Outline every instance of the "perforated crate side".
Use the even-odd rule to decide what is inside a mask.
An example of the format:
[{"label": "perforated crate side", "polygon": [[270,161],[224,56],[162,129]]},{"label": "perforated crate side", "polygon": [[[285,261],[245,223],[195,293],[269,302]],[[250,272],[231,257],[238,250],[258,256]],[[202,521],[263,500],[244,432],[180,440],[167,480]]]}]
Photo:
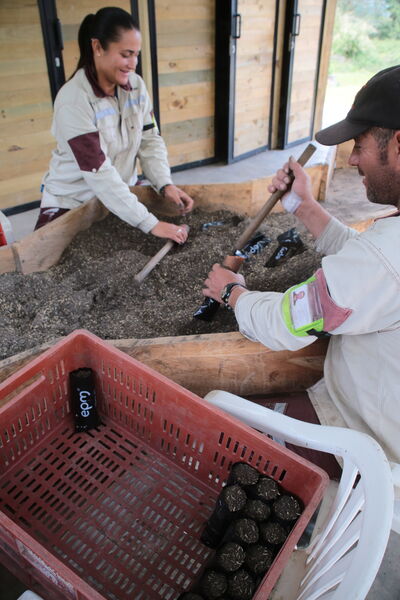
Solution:
[{"label": "perforated crate side", "polygon": [[[24,515],[19,488],[33,490],[26,521],[27,531],[35,531],[40,540],[30,539],[41,561],[47,554],[40,541],[76,570],[65,582],[75,581],[76,593],[83,594],[88,585],[78,575],[87,576],[98,591],[79,596],[88,600],[102,597],[103,591],[110,598],[161,598],[171,600],[195,578],[210,553],[199,541],[200,532],[213,507],[217,495],[234,461],[245,461],[282,483],[285,488],[299,496],[305,504],[305,510],[256,596],[265,598],[265,590],[270,589],[321,498],[325,482],[322,471],[167,379],[87,332],[77,331],[0,386],[0,398],[28,382],[29,386],[0,410],[2,454],[8,458],[2,463],[2,472],[7,474],[5,492],[15,505],[8,510],[14,521],[23,523]],[[96,371],[100,413],[105,426],[84,435],[75,434],[68,396],[68,372],[84,365]],[[24,424],[23,414],[34,410],[34,418]],[[136,525],[131,533],[130,523]]]},{"label": "perforated crate side", "polygon": [[159,374],[155,378],[153,372],[142,365],[124,364],[124,370],[114,364],[112,355],[103,362],[102,373],[102,411],[107,417],[108,422],[113,421],[127,431],[139,437],[165,456],[218,492],[226,480],[232,464],[238,461],[245,461],[281,483],[290,491],[298,490],[300,480],[303,485],[299,495],[305,504],[310,500],[322,474],[312,470],[309,463],[267,437],[251,429]]}]

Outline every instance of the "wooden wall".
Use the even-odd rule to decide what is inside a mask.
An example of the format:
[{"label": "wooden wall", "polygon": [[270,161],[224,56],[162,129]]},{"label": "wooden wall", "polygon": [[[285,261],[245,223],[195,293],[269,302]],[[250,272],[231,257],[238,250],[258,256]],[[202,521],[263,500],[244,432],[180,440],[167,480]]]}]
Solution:
[{"label": "wooden wall", "polygon": [[[0,0],[0,178],[0,210],[40,199],[40,182],[47,168],[55,142],[51,135],[52,103],[39,13],[36,0]],[[180,165],[214,158],[215,66],[215,2],[224,0],[156,0],[157,62],[159,77],[160,121],[162,134],[167,144],[171,166]],[[275,15],[276,2],[272,0],[238,0],[238,9],[242,15],[242,36],[237,43],[234,157],[268,144],[270,132],[272,136],[271,148],[275,147],[278,113],[280,76],[286,3],[279,2],[278,43],[275,65],[273,59]],[[292,93],[289,141],[309,134],[313,108],[312,103],[315,68],[317,59],[322,0],[299,0],[299,10],[302,14],[302,37],[298,39]],[[77,33],[82,18],[88,13],[110,4],[107,0],[72,2],[68,0],[56,0],[65,46],[63,54],[66,78],[73,72],[78,58]],[[147,10],[147,0],[139,0],[143,39],[143,62],[146,84],[151,88],[151,62],[147,20],[143,16]],[[322,111],[321,99],[325,91],[330,44],[322,48],[324,74],[320,76],[317,103],[317,129]],[[329,17],[323,38],[331,40],[336,0],[328,0]],[[275,73],[274,114],[269,133],[272,69]],[[130,11],[130,0],[115,0],[114,4]]]},{"label": "wooden wall", "polygon": [[315,85],[317,78],[317,72],[321,23],[323,4],[323,0],[299,0],[298,11],[301,15],[301,25],[300,34],[296,39],[296,45],[293,72],[288,137],[288,144],[309,137],[313,118]]},{"label": "wooden wall", "polygon": [[0,167],[0,209],[6,208],[39,199],[41,178],[46,170],[54,143],[50,131],[52,112],[52,104],[38,8],[36,3],[29,0],[1,0],[0,7]]},{"label": "wooden wall", "polygon": [[235,157],[264,146],[268,145],[272,86],[275,16],[275,3],[270,0],[238,0],[238,11],[242,16],[241,36],[237,41],[236,64],[234,150]]},{"label": "wooden wall", "polygon": [[157,51],[159,82],[160,116],[161,133],[168,147],[169,159],[171,166],[203,160],[214,156],[214,110],[215,88],[214,84],[215,28],[215,0],[156,0]]}]

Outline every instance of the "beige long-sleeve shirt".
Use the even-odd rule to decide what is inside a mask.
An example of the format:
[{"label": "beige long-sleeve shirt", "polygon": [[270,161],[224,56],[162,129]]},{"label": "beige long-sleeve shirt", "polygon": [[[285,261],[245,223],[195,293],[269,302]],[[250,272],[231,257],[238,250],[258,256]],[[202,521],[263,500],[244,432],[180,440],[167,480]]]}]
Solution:
[{"label": "beige long-sleeve shirt", "polygon": [[128,223],[147,233],[159,222],[129,189],[129,185],[134,185],[137,179],[136,162],[138,156],[144,173],[157,191],[166,184],[172,183],[166,148],[155,123],[150,99],[143,81],[135,72],[130,74],[129,85],[124,88],[117,86],[117,96],[105,96],[98,87],[90,83],[82,68],[60,90],[55,100],[52,132],[57,142],[57,147],[53,152],[48,173],[44,176],[41,207],[74,208],[94,197],[98,198],[109,210]]},{"label": "beige long-sleeve shirt", "polygon": [[[322,260],[322,270],[331,300],[341,309],[348,309],[340,324],[329,331],[331,336],[324,367],[324,385],[315,387],[313,391],[316,397],[326,388],[331,399],[339,410],[348,426],[367,433],[378,440],[390,460],[400,463],[400,363],[399,359],[400,339],[400,215],[378,219],[367,231],[360,234],[332,218],[320,238],[316,240],[316,249],[326,255]],[[251,339],[259,341],[274,350],[288,349],[296,350],[312,343],[316,338],[308,335],[297,336],[290,332],[284,319],[282,308],[284,294],[265,292],[247,292],[240,295],[235,308],[235,313],[242,333]]]}]

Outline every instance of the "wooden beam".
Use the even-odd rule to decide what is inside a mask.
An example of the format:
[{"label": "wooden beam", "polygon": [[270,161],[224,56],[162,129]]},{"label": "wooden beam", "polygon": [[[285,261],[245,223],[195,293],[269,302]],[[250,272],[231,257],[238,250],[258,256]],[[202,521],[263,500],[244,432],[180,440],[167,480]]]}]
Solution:
[{"label": "wooden beam", "polygon": [[278,2],[277,5],[276,18],[277,22],[276,33],[276,39],[275,43],[276,47],[274,70],[274,86],[273,88],[271,130],[270,135],[271,141],[270,145],[271,149],[277,148],[278,139],[279,116],[281,93],[282,71],[284,48],[284,32],[286,13],[286,2]]},{"label": "wooden beam", "polygon": [[321,129],[322,123],[323,110],[325,99],[327,85],[332,43],[337,0],[329,0],[325,5],[325,15],[323,27],[323,32],[321,48],[321,54],[319,70],[314,121],[314,133]]},{"label": "wooden beam", "polygon": [[[92,223],[105,217],[108,211],[96,198],[70,211],[44,227],[30,234],[10,247],[0,248],[0,274],[16,270],[24,274],[46,270],[57,263],[63,252],[77,233],[90,227]],[[267,187],[272,182],[272,176],[236,183],[225,183],[186,185],[179,186],[194,198],[197,207],[209,211],[225,209],[252,218],[265,202],[268,195]],[[149,186],[142,185],[131,188],[141,202],[157,214],[173,216],[177,214],[173,206],[165,201]],[[325,164],[305,168],[312,180],[313,191],[317,199],[320,195],[321,183],[327,167]],[[273,209],[276,213],[283,210],[279,202]]]},{"label": "wooden beam", "polygon": [[[82,231],[90,227],[94,222],[103,218],[109,213],[97,199],[92,199],[87,203],[68,212],[57,219],[9,246],[5,247],[4,254],[0,252],[0,274],[12,270],[18,271],[24,274],[46,270],[58,262],[63,252],[78,232]],[[8,268],[11,266],[10,249],[14,256],[13,269]]]},{"label": "wooden beam", "polygon": [[[142,339],[123,339],[110,341],[119,349],[200,396],[204,395],[213,389],[222,389],[241,395],[247,395],[264,393],[287,392],[306,389],[321,378],[327,346],[327,340],[319,340],[304,349],[295,352],[285,351],[275,352],[259,343],[252,342],[237,332]],[[0,361],[0,383],[31,360],[52,346],[60,338]]]}]

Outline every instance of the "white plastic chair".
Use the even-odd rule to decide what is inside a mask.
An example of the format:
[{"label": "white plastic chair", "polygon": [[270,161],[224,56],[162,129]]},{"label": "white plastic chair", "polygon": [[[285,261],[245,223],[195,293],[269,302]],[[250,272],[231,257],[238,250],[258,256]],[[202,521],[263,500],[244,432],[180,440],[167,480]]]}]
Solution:
[{"label": "white plastic chair", "polygon": [[[297,445],[331,453],[343,459],[342,475],[321,528],[314,536],[309,547],[303,551],[296,551],[293,555],[302,554],[304,558],[302,578],[293,584],[292,568],[289,563],[281,577],[281,582],[291,578],[292,589],[277,593],[276,598],[304,600],[364,600],[375,578],[384,555],[392,525],[394,496],[391,469],[384,453],[378,443],[368,435],[349,429],[308,424],[286,416],[224,391],[215,390],[204,396],[206,400],[258,430]],[[359,475],[359,481],[354,489],[353,484]],[[329,495],[325,494],[323,507]]]}]

